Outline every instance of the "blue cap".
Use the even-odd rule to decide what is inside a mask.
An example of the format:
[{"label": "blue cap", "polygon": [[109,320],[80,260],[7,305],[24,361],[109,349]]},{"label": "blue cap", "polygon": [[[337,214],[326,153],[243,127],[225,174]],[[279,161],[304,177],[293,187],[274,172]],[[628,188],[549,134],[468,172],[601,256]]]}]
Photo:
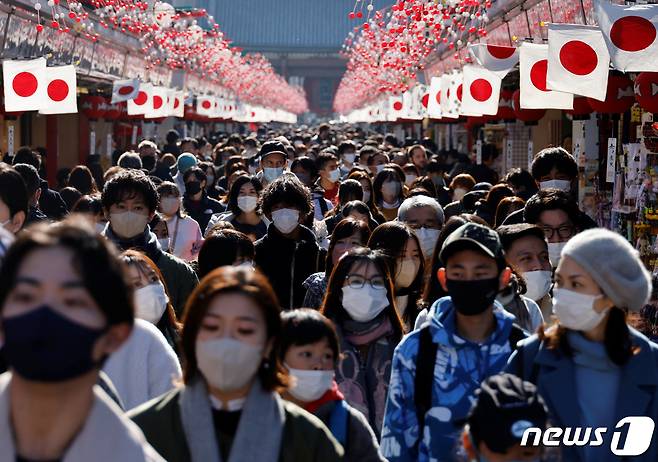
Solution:
[{"label": "blue cap", "polygon": [[177,160],[177,166],[178,170],[181,174],[185,172],[192,167],[197,165],[197,158],[193,154],[189,153],[182,153]]}]

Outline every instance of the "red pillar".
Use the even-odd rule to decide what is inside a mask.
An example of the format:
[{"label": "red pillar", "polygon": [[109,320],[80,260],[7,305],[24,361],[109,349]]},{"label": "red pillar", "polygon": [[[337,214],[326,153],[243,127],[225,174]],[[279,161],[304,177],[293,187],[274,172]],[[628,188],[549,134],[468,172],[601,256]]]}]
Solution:
[{"label": "red pillar", "polygon": [[51,186],[56,185],[56,175],[58,168],[58,122],[57,115],[46,115],[46,133],[47,167],[47,180]]}]

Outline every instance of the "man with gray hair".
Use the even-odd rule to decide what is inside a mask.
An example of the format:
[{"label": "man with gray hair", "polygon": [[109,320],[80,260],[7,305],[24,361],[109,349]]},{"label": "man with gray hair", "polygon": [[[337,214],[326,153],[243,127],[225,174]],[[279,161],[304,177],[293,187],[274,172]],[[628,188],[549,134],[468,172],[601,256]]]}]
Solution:
[{"label": "man with gray hair", "polygon": [[130,169],[141,170],[143,166],[142,167],[142,162],[140,157],[138,153],[132,152],[125,152],[118,158],[118,166],[126,169]]},{"label": "man with gray hair", "polygon": [[431,264],[431,262],[439,235],[445,221],[444,211],[436,199],[422,195],[413,196],[405,200],[398,209],[397,221],[403,222],[413,229],[419,240],[425,260]]}]

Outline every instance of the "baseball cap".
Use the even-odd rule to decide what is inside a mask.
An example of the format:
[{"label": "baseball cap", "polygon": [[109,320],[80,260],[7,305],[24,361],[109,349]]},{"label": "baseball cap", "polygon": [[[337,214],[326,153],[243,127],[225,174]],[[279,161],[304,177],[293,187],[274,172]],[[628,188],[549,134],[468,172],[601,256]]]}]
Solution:
[{"label": "baseball cap", "polygon": [[440,260],[445,264],[450,256],[456,252],[467,249],[475,250],[484,254],[496,260],[499,264],[504,264],[505,261],[503,248],[498,234],[493,230],[485,226],[475,223],[466,223],[450,234],[442,246],[439,256]]},{"label": "baseball cap", "polygon": [[284,158],[287,158],[287,153],[286,146],[282,142],[274,140],[264,142],[259,151],[259,156],[261,160],[265,159],[268,156],[275,153],[283,155]]},{"label": "baseball cap", "polygon": [[526,429],[533,427],[544,429],[547,423],[547,411],[544,401],[538,393],[535,385],[511,374],[501,373],[490,377],[483,381],[480,388],[476,393],[476,400],[470,411],[466,420],[469,425],[471,434],[477,445],[483,440],[489,449],[497,453],[504,453],[514,445],[519,444]]}]

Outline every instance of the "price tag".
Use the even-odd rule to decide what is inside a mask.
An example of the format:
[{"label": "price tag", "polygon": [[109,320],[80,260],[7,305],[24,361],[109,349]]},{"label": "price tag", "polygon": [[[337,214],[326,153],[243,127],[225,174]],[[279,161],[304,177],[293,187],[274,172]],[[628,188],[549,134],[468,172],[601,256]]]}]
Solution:
[{"label": "price tag", "polygon": [[92,130],[90,133],[90,139],[89,154],[91,155],[95,155],[96,141],[96,132]]},{"label": "price tag", "polygon": [[530,172],[534,157],[534,144],[532,140],[529,140],[528,142],[527,161],[528,165],[528,169]]},{"label": "price tag", "polygon": [[8,147],[8,153],[11,157],[12,156],[14,155],[15,145],[15,128],[13,124],[9,124],[7,128],[8,132],[7,131]]},{"label": "price tag", "polygon": [[113,139],[112,134],[108,133],[106,137],[106,156],[111,158],[112,152]]},{"label": "price tag", "polygon": [[137,125],[134,125],[132,128],[131,143],[132,145],[136,145],[137,143],[137,135],[138,129]]},{"label": "price tag", "polygon": [[476,161],[477,165],[481,165],[482,163],[482,140],[480,140],[478,139],[476,143]]},{"label": "price tag", "polygon": [[513,139],[510,137],[508,137],[506,143],[506,170],[510,170],[513,166]]},{"label": "price tag", "polygon": [[607,147],[606,177],[606,183],[614,183],[615,175],[615,165],[617,146],[617,138],[608,138]]}]

